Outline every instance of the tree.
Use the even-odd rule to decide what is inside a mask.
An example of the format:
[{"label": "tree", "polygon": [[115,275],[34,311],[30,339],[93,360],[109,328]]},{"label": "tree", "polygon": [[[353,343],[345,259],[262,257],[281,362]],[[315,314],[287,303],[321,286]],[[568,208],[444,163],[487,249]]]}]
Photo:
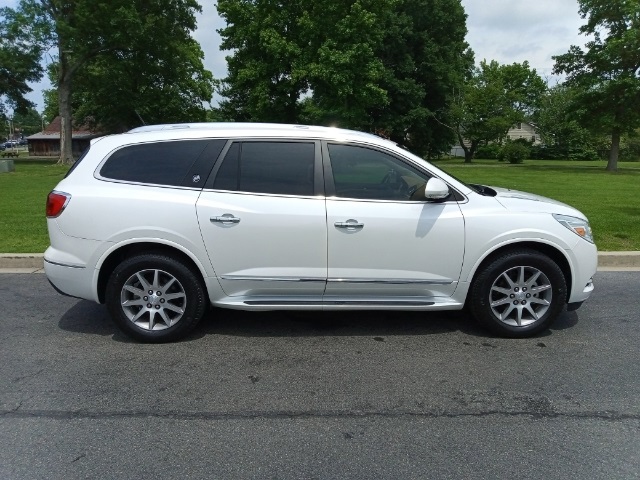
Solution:
[{"label": "tree", "polygon": [[221,83],[221,111],[225,117],[240,120],[327,124],[381,133],[425,153],[447,150],[453,134],[441,125],[447,118],[452,90],[462,82],[465,70],[472,64],[472,57],[464,38],[466,34],[465,15],[460,0],[357,0],[346,2],[331,0],[275,2],[268,0],[220,0],[217,8],[228,25],[219,31],[223,39],[221,49],[233,51],[227,58],[229,74]]},{"label": "tree", "polygon": [[18,12],[3,7],[0,11],[0,114],[5,113],[5,105],[19,112],[24,112],[33,105],[24,96],[32,90],[27,83],[37,81],[42,74],[42,68],[40,64],[40,59],[43,52],[41,38],[37,35],[39,25],[33,25],[32,29],[24,30],[20,27],[22,19]]},{"label": "tree", "polygon": [[611,137],[611,147],[607,170],[616,171],[621,136],[640,126],[640,3],[636,0],[579,0],[581,18],[588,20],[580,29],[581,33],[593,36],[593,40],[586,43],[586,52],[577,46],[571,46],[568,53],[554,57],[555,62],[554,73],[567,73],[566,83],[577,88],[580,93],[575,100],[576,104],[575,109],[582,124],[593,132],[608,131]]},{"label": "tree", "polygon": [[451,123],[452,92],[460,89],[468,72],[473,68],[473,54],[465,40],[466,32],[466,16],[459,0],[403,0],[396,3],[393,13],[386,18],[385,35],[379,51],[385,69],[380,86],[387,92],[388,102],[374,106],[372,113],[374,129],[386,132],[393,141],[405,144],[423,155],[432,156],[449,150],[455,140],[452,131],[444,125]]},{"label": "tree", "polygon": [[579,92],[575,89],[566,84],[559,84],[549,89],[542,97],[539,108],[534,118],[545,146],[552,154],[552,158],[575,159],[597,158],[596,146],[592,139],[593,135],[579,123],[577,115],[574,109],[575,99]]},{"label": "tree", "polygon": [[206,121],[206,110],[203,103],[210,101],[213,94],[213,75],[202,66],[203,53],[196,40],[188,39],[183,42],[171,42],[148,46],[144,51],[131,51],[126,56],[118,52],[105,53],[88,64],[86,68],[77,74],[74,83],[74,119],[92,127],[114,132],[124,131],[142,124]]},{"label": "tree", "polygon": [[[200,11],[200,7],[195,0],[158,0],[151,2],[144,0],[113,0],[109,2],[98,0],[78,0],[71,2],[64,0],[20,0],[17,10],[5,9],[12,27],[30,29],[36,24],[39,29],[36,43],[42,52],[54,47],[57,52],[55,68],[59,114],[62,120],[61,131],[61,163],[71,163],[72,85],[85,72],[85,81],[98,72],[102,72],[102,79],[108,79],[112,74],[110,68],[117,72],[121,61],[123,66],[138,61],[137,67],[141,70],[167,67],[172,62],[182,62],[183,57],[177,56],[172,44],[191,45],[191,53],[195,52],[190,34],[195,28],[195,12]],[[174,84],[175,89],[181,90],[179,84]],[[185,73],[194,73],[186,68]],[[132,76],[137,72],[127,71]],[[161,88],[169,88],[166,84]]]},{"label": "tree", "polygon": [[[223,40],[221,49],[234,51],[227,58],[229,76],[221,81],[221,111],[237,120],[266,121],[296,123],[300,121],[305,107],[307,119],[320,117],[341,120],[345,127],[365,123],[366,110],[374,102],[385,101],[384,92],[377,86],[382,70],[382,63],[375,57],[373,47],[382,41],[381,13],[388,9],[391,1],[359,0],[352,2],[338,2],[334,0],[273,2],[268,0],[247,1],[243,0],[219,0],[218,11],[228,25],[219,31]],[[304,98],[314,95],[313,109]]]},{"label": "tree", "polygon": [[465,153],[465,163],[470,163],[480,145],[503,138],[513,125],[524,120],[533,114],[538,107],[542,96],[547,86],[537,73],[535,69],[531,69],[526,61],[521,64],[501,65],[495,61],[488,62],[482,61],[479,67],[474,69],[455,99],[452,109],[453,122],[452,126]]},{"label": "tree", "polygon": [[12,119],[15,130],[21,134],[19,135],[26,137],[42,130],[42,118],[38,112],[33,108],[28,108],[24,113],[15,111]]}]

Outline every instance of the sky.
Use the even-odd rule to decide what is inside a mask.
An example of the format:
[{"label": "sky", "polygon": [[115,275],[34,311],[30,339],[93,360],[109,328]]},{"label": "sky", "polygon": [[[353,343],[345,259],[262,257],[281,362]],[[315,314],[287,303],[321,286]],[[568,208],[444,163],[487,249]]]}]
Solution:
[{"label": "sky", "polygon": [[[501,63],[508,63],[528,61],[529,65],[552,84],[559,80],[551,75],[554,63],[552,57],[566,52],[571,45],[584,45],[586,40],[584,36],[579,35],[579,28],[585,21],[579,17],[577,0],[538,0],[532,1],[496,0],[461,0],[468,16],[467,21],[468,34],[467,41],[475,53],[476,62],[483,60],[496,60]],[[207,69],[211,70],[216,78],[223,78],[226,72],[225,52],[219,51],[220,37],[215,31],[225,25],[217,13],[214,0],[199,0],[204,10],[198,16],[198,28],[193,37],[201,44],[205,55],[204,64]],[[42,89],[51,87],[45,79],[40,83],[31,85],[34,90],[27,97],[36,104],[39,111],[43,109]],[[15,7],[17,0],[0,0],[0,7]]]}]

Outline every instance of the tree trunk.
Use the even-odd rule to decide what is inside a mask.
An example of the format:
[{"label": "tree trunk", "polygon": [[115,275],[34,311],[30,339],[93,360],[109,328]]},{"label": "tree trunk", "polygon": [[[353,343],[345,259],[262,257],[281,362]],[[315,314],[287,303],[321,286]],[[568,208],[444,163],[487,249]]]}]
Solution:
[{"label": "tree trunk", "polygon": [[479,142],[479,141],[475,140],[471,140],[470,146],[466,148],[463,144],[463,149],[465,153],[465,163],[472,163],[472,161],[475,155]]},{"label": "tree trunk", "polygon": [[620,129],[615,128],[612,133],[612,141],[610,154],[608,162],[606,169],[608,171],[617,171],[617,165],[619,153],[620,139]]},{"label": "tree trunk", "polygon": [[60,142],[60,157],[58,163],[60,165],[69,165],[73,163],[72,146],[72,118],[71,95],[71,79],[72,77],[66,53],[59,46],[59,61],[58,92],[59,112],[61,119]]},{"label": "tree trunk", "polygon": [[472,140],[471,147],[467,147],[464,142],[464,138],[459,130],[456,130],[456,132],[460,145],[463,150],[465,155],[464,158],[464,163],[471,163],[475,152],[475,150],[473,147],[473,142]]}]

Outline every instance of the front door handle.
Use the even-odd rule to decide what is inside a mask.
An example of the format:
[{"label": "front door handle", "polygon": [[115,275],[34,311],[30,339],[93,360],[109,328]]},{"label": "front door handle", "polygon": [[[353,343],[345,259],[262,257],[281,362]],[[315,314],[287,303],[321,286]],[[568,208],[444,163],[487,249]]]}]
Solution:
[{"label": "front door handle", "polygon": [[224,224],[231,223],[236,224],[240,222],[240,218],[236,217],[231,214],[225,214],[221,216],[210,217],[210,221],[213,223],[226,223]]},{"label": "front door handle", "polygon": [[364,224],[357,221],[358,220],[352,219],[350,219],[345,222],[335,222],[334,225],[335,227],[340,228],[351,229],[349,230],[362,229],[364,226]]}]

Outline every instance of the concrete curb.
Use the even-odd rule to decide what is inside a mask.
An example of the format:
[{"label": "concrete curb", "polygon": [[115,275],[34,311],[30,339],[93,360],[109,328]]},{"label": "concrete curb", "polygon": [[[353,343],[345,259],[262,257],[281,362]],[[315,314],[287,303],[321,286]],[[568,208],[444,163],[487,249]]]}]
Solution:
[{"label": "concrete curb", "polygon": [[[640,269],[640,251],[624,251],[620,252],[598,252],[598,269]],[[32,269],[35,271],[43,269],[43,254],[33,253],[27,254],[0,254],[0,269]]]}]

